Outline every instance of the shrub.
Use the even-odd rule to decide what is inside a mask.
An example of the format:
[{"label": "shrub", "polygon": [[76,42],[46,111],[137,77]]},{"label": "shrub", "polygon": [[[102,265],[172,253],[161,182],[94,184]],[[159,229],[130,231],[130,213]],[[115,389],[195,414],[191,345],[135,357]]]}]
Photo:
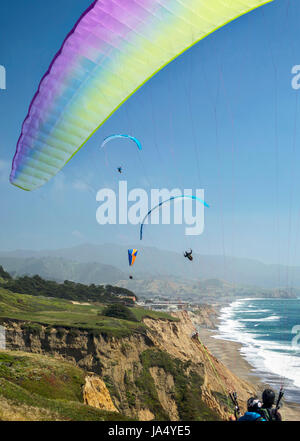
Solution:
[{"label": "shrub", "polygon": [[135,321],[139,321],[137,319],[131,310],[127,307],[121,304],[112,304],[110,305],[104,309],[102,314],[105,316],[110,317],[122,319],[137,322]]}]

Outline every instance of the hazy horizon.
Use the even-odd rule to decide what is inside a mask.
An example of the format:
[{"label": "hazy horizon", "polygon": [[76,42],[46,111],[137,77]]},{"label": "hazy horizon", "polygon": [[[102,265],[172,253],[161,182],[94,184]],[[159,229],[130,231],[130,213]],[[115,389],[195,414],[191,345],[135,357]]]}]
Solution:
[{"label": "hazy horizon", "polygon": [[[132,245],[124,243],[124,244],[109,242],[101,242],[97,243],[85,242],[75,244],[69,247],[58,247],[36,248],[20,248],[4,249],[0,249],[0,254],[10,253],[17,252],[40,252],[49,251],[53,252],[65,249],[70,249],[79,247],[84,246],[100,246],[119,245],[126,248],[128,248]],[[235,255],[231,255],[227,254],[226,257],[228,258],[250,260],[257,261],[266,265],[277,265],[277,262],[267,262],[255,257],[247,257]],[[182,250],[167,249],[158,245],[150,245],[146,247],[142,246],[141,248],[151,248],[182,255]],[[202,253],[197,251],[193,254],[204,256],[220,257],[224,257],[224,254],[206,253]]]}]

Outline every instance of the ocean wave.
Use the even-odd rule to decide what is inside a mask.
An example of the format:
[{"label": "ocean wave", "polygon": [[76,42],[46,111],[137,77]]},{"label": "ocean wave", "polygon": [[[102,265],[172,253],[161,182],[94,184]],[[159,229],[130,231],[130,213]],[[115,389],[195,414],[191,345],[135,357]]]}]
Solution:
[{"label": "ocean wave", "polygon": [[291,380],[295,387],[300,388],[300,357],[289,354],[279,352],[261,347],[253,346],[243,346],[240,352],[253,367],[262,374],[266,375],[270,373],[281,378],[284,383],[285,379]]},{"label": "ocean wave", "polygon": [[[240,350],[241,354],[254,368],[257,373],[266,381],[272,384],[270,376],[274,379],[274,384],[278,384],[279,380],[289,382],[290,386],[291,396],[300,403],[300,372],[300,351],[296,352],[291,343],[291,331],[286,329],[278,330],[272,330],[271,334],[267,332],[260,333],[256,331],[250,332],[246,327],[246,323],[256,323],[253,328],[258,326],[262,322],[273,322],[282,319],[279,315],[274,313],[263,318],[239,318],[238,315],[253,312],[254,306],[258,314],[265,312],[271,313],[271,309],[259,309],[257,304],[246,305],[244,300],[237,300],[230,305],[222,308],[220,316],[220,323],[217,334],[212,337],[219,339],[227,340],[240,343],[242,346]],[[273,335],[281,335],[281,341],[270,340]],[[251,311],[246,310],[249,307]]]}]

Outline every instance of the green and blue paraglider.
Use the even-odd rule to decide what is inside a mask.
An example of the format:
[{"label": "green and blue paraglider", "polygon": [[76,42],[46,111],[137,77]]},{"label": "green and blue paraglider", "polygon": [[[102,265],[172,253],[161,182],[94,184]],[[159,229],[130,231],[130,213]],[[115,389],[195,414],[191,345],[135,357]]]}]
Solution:
[{"label": "green and blue paraglider", "polygon": [[144,239],[143,238],[143,229],[146,219],[150,216],[153,211],[160,207],[164,204],[171,201],[178,199],[186,199],[184,198],[195,200],[201,202],[204,206],[209,208],[209,206],[206,202],[199,198],[195,196],[191,195],[186,195],[182,196],[174,196],[166,200],[161,202],[149,210],[148,212],[141,223],[140,230],[140,240]]}]

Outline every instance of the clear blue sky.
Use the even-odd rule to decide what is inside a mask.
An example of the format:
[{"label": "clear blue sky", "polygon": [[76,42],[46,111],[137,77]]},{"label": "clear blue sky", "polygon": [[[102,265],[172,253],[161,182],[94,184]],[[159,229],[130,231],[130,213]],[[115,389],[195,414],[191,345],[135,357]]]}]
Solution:
[{"label": "clear blue sky", "polygon": [[[99,226],[96,221],[97,204],[94,192],[85,190],[84,183],[95,189],[103,187],[117,188],[118,177],[114,168],[122,163],[130,187],[157,188],[204,188],[206,197],[211,206],[205,213],[205,233],[199,237],[185,238],[182,226],[149,226],[143,244],[180,251],[188,246],[203,254],[222,254],[256,258],[266,262],[300,264],[300,255],[299,140],[300,92],[291,88],[291,67],[300,63],[299,42],[300,3],[296,1],[278,0],[237,20],[208,37],[169,65],[144,86],[108,120],[56,178],[39,190],[31,193],[24,192],[8,184],[10,166],[23,119],[40,80],[65,37],[81,13],[90,4],[90,0],[53,0],[47,3],[36,0],[20,0],[2,3],[0,20],[0,63],[7,69],[7,91],[0,91],[0,193],[1,205],[0,228],[0,250],[57,248],[76,245],[82,242],[118,242],[139,247],[137,226]],[[116,142],[109,152],[107,165],[99,147],[104,137],[114,133],[130,133],[140,139],[144,148],[140,159],[133,147]]]}]

